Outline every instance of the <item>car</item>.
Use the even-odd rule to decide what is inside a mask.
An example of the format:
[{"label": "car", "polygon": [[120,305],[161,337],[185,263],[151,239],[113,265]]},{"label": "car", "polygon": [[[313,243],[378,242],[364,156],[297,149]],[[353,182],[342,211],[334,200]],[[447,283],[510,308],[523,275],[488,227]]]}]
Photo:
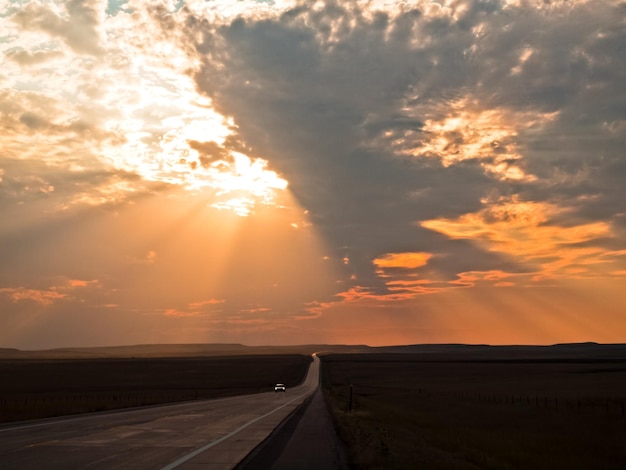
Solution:
[{"label": "car", "polygon": [[279,383],[275,385],[274,390],[276,392],[286,392],[286,388],[284,384]]}]

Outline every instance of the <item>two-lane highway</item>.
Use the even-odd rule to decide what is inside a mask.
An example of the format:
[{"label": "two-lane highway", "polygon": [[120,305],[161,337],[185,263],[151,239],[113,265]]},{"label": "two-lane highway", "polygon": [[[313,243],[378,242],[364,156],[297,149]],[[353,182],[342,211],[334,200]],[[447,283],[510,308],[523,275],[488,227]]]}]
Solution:
[{"label": "two-lane highway", "polygon": [[0,469],[108,469],[112,468],[153,469],[231,469],[271,433],[275,427],[317,389],[319,381],[319,359],[315,356],[303,384],[281,393],[272,392],[211,400],[47,420],[0,426]]}]

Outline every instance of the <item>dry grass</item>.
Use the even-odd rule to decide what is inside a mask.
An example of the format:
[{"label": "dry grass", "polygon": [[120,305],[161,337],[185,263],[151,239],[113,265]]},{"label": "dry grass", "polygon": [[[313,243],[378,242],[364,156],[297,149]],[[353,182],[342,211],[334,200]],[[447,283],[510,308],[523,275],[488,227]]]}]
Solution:
[{"label": "dry grass", "polygon": [[284,383],[289,387],[297,385],[304,379],[311,357],[302,355],[248,356],[228,357],[92,359],[44,360],[0,360],[0,418],[0,422],[11,421],[121,408],[259,392],[272,390],[276,382]]},{"label": "dry grass", "polygon": [[[369,355],[335,355],[323,357],[323,380],[326,394],[341,435],[350,448],[352,465],[358,469],[626,469],[626,421],[621,404],[626,397],[626,361],[576,360],[478,362],[438,361],[424,362],[423,355]],[[353,411],[348,413],[349,384],[353,384]],[[604,405],[608,396],[611,406],[607,409]],[[590,406],[594,402],[603,406]]]}]

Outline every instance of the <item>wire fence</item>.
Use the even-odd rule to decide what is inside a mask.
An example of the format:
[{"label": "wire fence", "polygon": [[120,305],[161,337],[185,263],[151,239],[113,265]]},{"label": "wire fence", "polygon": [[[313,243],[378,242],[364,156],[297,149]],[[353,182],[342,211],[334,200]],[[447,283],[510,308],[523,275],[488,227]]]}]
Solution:
[{"label": "wire fence", "polygon": [[435,393],[443,397],[489,404],[539,408],[558,412],[577,413],[599,413],[611,416],[618,416],[626,419],[626,399],[611,397],[563,397],[534,394],[507,394],[472,391],[450,391],[428,392],[421,393]]},{"label": "wire fence", "polygon": [[[626,419],[626,397],[575,397],[553,396],[541,394],[518,394],[461,390],[432,390],[420,388],[406,393],[412,393],[417,398],[435,398],[468,402],[487,405],[502,406],[545,410],[550,412],[585,415],[590,414]],[[353,384],[345,389],[346,410],[359,410],[359,397],[376,394],[376,390],[387,387],[365,386],[361,387]]]}]

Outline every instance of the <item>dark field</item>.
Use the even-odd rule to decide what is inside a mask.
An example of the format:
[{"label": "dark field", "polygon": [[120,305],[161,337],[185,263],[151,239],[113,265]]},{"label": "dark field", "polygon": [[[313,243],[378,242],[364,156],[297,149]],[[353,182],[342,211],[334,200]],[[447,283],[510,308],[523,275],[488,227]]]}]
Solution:
[{"label": "dark field", "polygon": [[[626,355],[613,352],[607,358],[600,355],[556,357],[497,355],[360,354],[330,355],[322,357],[323,384],[341,436],[349,446],[352,465],[359,469],[626,469]],[[351,383],[353,392],[352,411],[348,412]]]},{"label": "dark field", "polygon": [[297,385],[304,379],[311,357],[303,355],[285,355],[214,357],[80,359],[8,359],[0,360],[0,422],[38,418],[121,408],[270,391],[277,382],[285,383],[289,388]]}]

